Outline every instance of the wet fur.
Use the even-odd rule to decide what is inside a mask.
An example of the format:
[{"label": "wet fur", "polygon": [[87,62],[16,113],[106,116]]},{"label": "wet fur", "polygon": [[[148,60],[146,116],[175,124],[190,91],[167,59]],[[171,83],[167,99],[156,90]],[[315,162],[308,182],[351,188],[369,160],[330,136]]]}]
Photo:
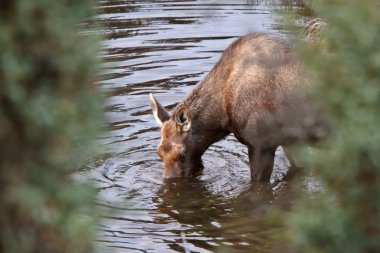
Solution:
[{"label": "wet fur", "polygon": [[[262,181],[269,181],[273,168],[274,154],[277,147],[288,140],[280,132],[284,124],[277,119],[286,120],[287,114],[298,106],[297,99],[292,100],[291,91],[293,86],[302,79],[300,63],[289,45],[281,39],[263,33],[253,33],[238,39],[227,48],[219,61],[206,77],[198,84],[185,100],[175,108],[167,123],[161,130],[162,138],[159,149],[168,149],[169,142],[180,143],[186,151],[182,166],[183,171],[180,175],[195,175],[202,167],[201,157],[210,145],[220,140],[230,133],[234,133],[238,140],[248,146],[251,174],[252,179]],[[191,123],[191,129],[187,132],[182,132],[176,123],[176,117],[185,111]],[[280,125],[281,129],[272,128]],[[300,123],[294,123],[292,127]],[[297,116],[297,120],[301,119]]]}]

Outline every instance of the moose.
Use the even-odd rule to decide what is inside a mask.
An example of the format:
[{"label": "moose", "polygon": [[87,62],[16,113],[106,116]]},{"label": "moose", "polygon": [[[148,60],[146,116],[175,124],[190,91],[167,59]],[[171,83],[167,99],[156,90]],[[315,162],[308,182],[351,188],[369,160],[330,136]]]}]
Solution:
[{"label": "moose", "polygon": [[273,169],[275,152],[278,146],[291,143],[298,139],[317,139],[324,134],[317,121],[308,115],[310,110],[305,110],[308,98],[295,95],[294,88],[305,80],[300,62],[289,44],[285,41],[272,35],[261,33],[251,33],[236,40],[226,49],[218,62],[203,80],[199,82],[185,100],[177,105],[171,114],[150,93],[150,101],[154,117],[161,127],[161,140],[157,150],[158,155],[164,162],[164,178],[170,178],[196,176],[202,172],[203,166],[201,157],[210,145],[222,139],[232,132],[238,140],[248,147],[249,162],[252,180],[269,182]]}]

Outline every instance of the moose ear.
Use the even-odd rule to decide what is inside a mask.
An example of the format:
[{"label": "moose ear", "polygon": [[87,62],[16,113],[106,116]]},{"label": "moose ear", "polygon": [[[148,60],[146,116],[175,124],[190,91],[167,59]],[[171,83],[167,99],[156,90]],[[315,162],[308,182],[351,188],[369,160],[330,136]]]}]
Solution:
[{"label": "moose ear", "polygon": [[152,111],[154,116],[157,122],[161,127],[163,123],[170,118],[170,116],[166,109],[161,105],[153,95],[154,94],[150,93],[150,97],[149,95]]},{"label": "moose ear", "polygon": [[191,128],[191,121],[190,114],[187,108],[186,107],[182,107],[182,108],[175,112],[174,118],[177,125],[181,130],[183,132],[188,132]]}]

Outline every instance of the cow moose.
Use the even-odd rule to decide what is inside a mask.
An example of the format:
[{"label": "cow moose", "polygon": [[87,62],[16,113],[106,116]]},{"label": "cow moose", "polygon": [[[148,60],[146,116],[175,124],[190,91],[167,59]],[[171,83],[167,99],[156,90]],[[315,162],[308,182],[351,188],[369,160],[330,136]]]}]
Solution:
[{"label": "cow moose", "polygon": [[283,40],[272,35],[261,33],[251,33],[236,40],[226,49],[219,61],[203,80],[199,82],[185,100],[176,106],[171,114],[150,93],[150,101],[154,117],[161,127],[161,141],[156,151],[164,163],[164,178],[169,178],[199,175],[203,168],[201,157],[210,145],[233,133],[239,141],[248,147],[249,161],[252,180],[269,182],[273,169],[275,152],[278,146],[290,144],[297,139],[307,139],[319,138],[323,133],[316,121],[309,117],[304,118],[309,112],[304,110],[307,99],[294,95],[292,91],[297,83],[302,83],[304,79],[300,62],[289,44]]}]

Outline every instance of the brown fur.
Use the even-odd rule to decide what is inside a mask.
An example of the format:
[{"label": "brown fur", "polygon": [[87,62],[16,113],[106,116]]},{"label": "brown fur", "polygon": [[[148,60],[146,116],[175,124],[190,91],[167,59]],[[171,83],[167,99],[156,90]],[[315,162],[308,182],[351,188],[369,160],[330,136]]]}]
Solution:
[{"label": "brown fur", "polygon": [[[275,149],[285,141],[278,133],[275,139],[270,139],[273,125],[277,126],[283,124],[273,120],[283,118],[292,108],[292,98],[288,95],[297,81],[303,80],[301,76],[301,68],[298,60],[287,43],[270,35],[259,33],[252,33],[237,40],[228,47],[217,64],[205,78],[194,89],[185,100],[174,109],[170,119],[162,118],[163,126],[161,132],[162,138],[158,151],[165,164],[165,177],[171,177],[195,175],[202,169],[201,156],[211,144],[223,138],[232,131],[239,141],[248,146],[252,180],[269,181],[272,172]],[[152,96],[152,108],[163,108]],[[165,112],[157,112],[156,115],[166,115]]]}]

